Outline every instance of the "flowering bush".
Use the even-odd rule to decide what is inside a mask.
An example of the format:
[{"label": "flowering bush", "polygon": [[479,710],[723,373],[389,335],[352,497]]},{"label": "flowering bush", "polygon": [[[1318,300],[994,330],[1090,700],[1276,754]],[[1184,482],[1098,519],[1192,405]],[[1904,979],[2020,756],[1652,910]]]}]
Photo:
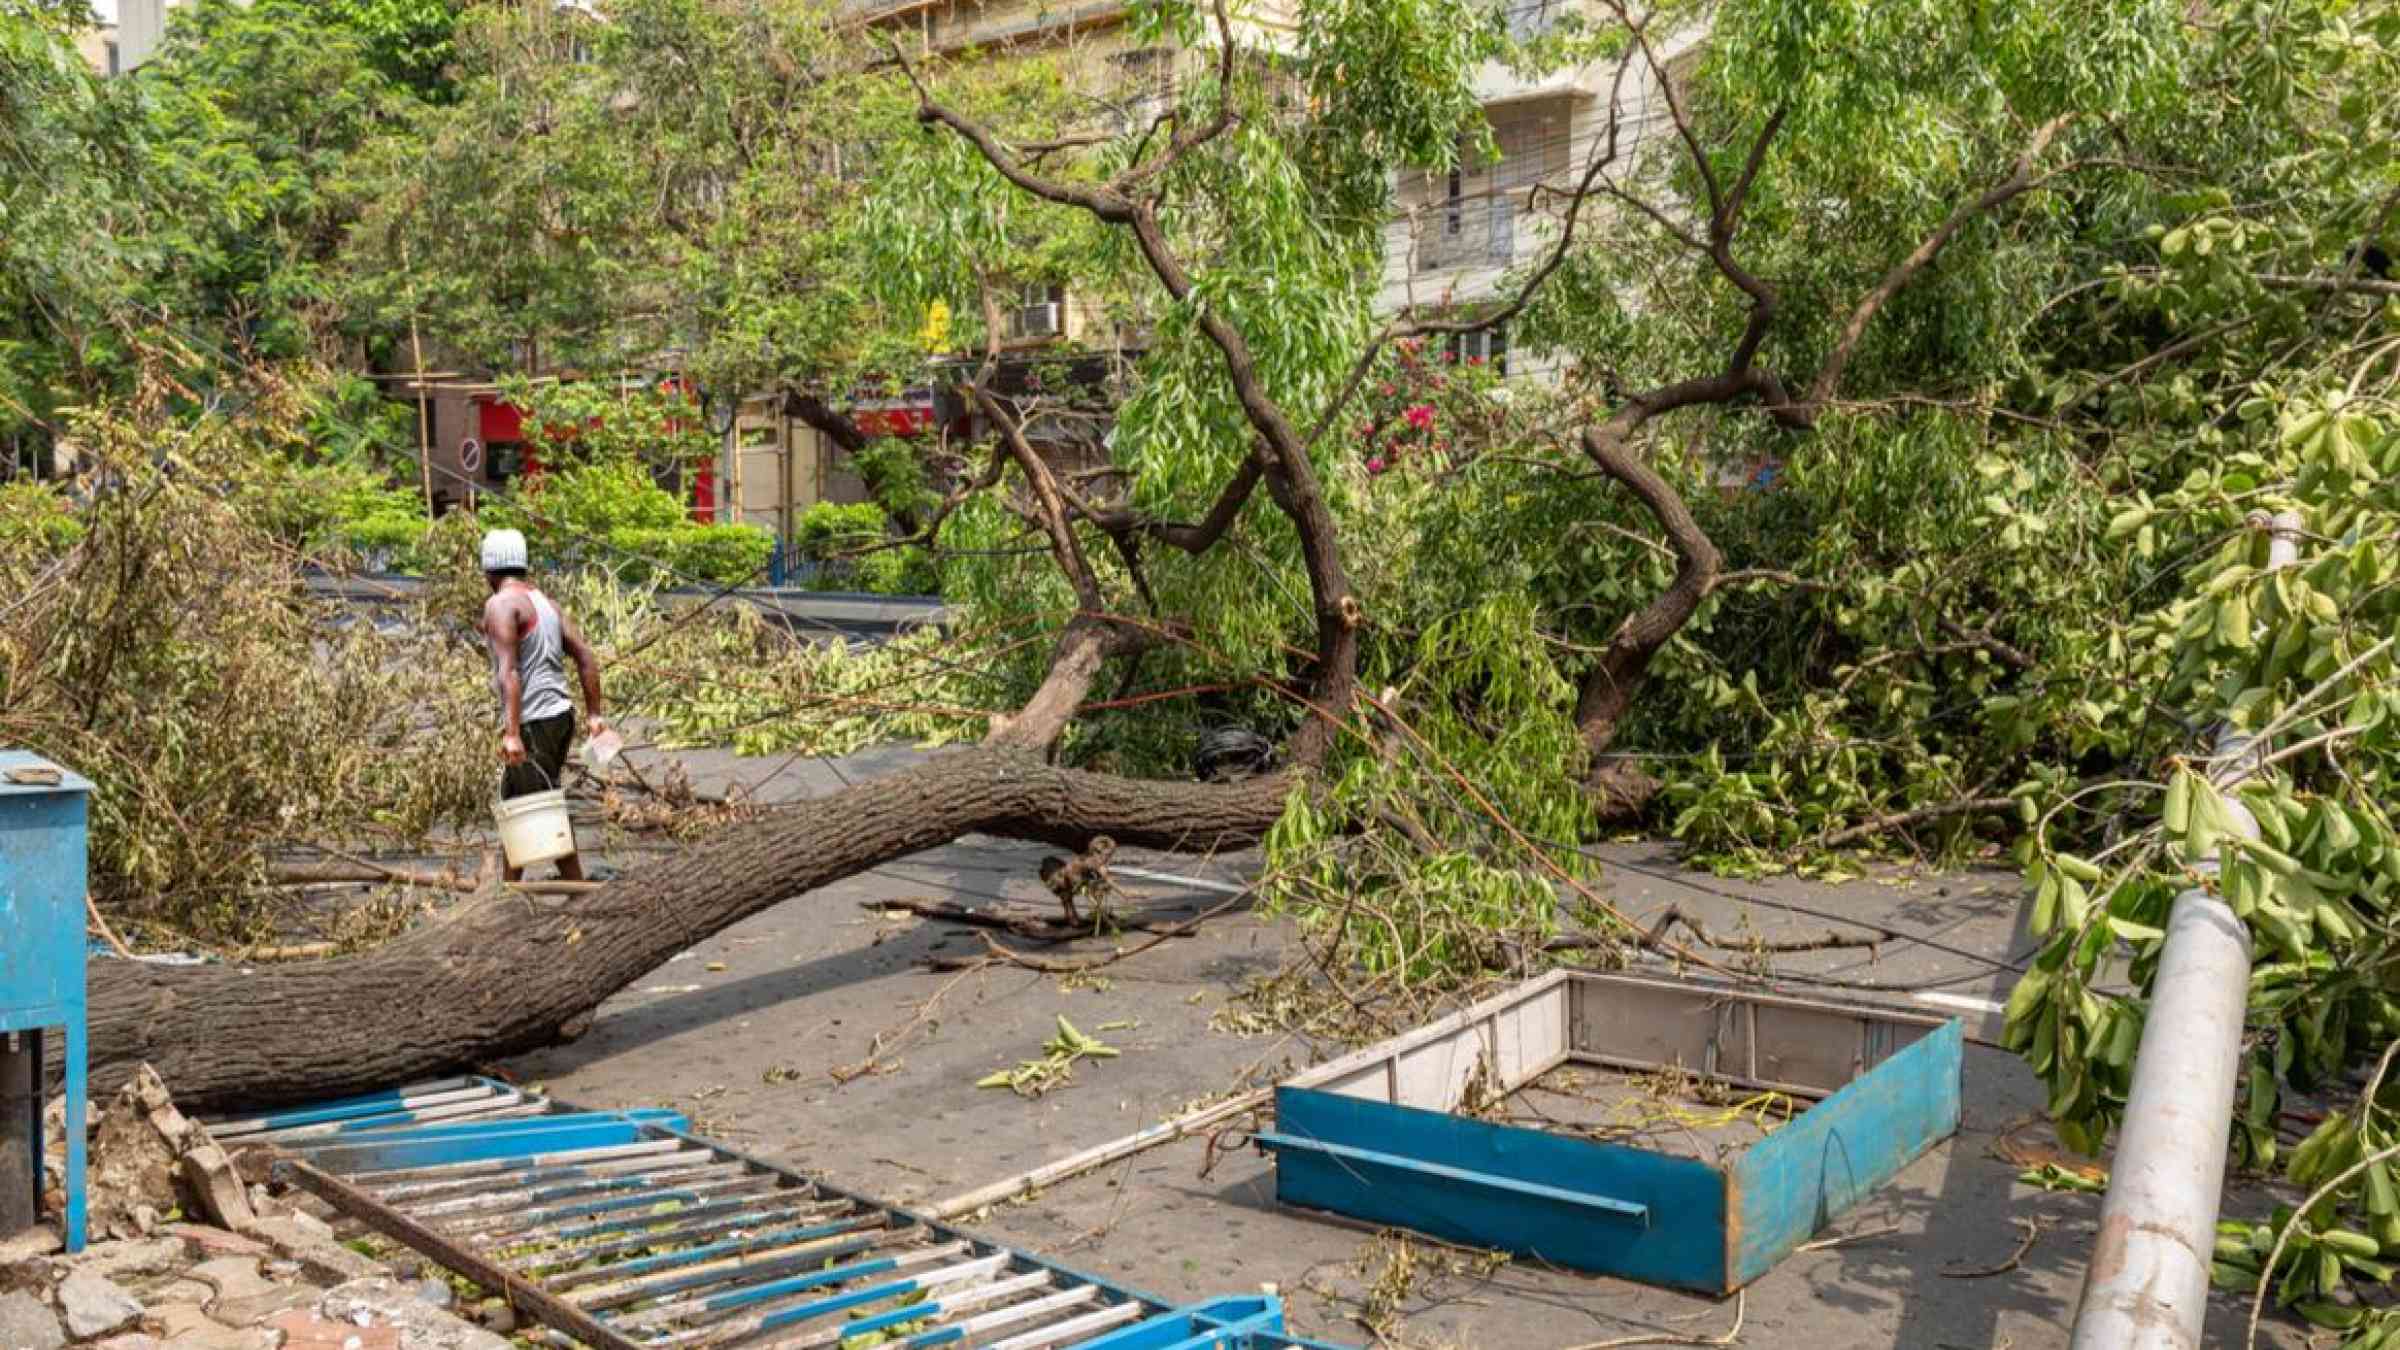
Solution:
[{"label": "flowering bush", "polygon": [[1444,467],[1474,456],[1489,444],[1503,408],[1496,396],[1502,378],[1481,355],[1460,359],[1457,351],[1432,347],[1419,337],[1396,342],[1386,351],[1366,386],[1361,418],[1352,427],[1357,452],[1370,474],[1378,475],[1410,463]]}]

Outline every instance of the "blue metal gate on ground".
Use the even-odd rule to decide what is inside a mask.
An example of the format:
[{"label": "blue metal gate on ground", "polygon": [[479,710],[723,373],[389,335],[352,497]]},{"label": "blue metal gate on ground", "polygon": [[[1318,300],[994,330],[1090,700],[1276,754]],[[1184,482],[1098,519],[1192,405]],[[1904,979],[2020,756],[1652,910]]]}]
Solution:
[{"label": "blue metal gate on ground", "polygon": [[595,1350],[708,1346],[906,1350],[1339,1350],[1288,1336],[1275,1298],[1245,1295],[1182,1308],[854,1194],[691,1134],[685,1118],[666,1110],[584,1111],[481,1078],[459,1078],[313,1107],[208,1123],[228,1148],[267,1144],[282,1152],[278,1172],[350,1216],[505,1297],[519,1313]]}]

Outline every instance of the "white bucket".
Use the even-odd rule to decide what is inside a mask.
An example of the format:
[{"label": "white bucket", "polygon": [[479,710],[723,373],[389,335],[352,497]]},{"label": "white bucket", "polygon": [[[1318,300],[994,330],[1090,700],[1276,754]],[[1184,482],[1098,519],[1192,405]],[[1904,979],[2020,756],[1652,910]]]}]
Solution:
[{"label": "white bucket", "polygon": [[508,866],[520,869],[572,855],[576,849],[564,790],[552,790],[496,801],[494,814]]}]

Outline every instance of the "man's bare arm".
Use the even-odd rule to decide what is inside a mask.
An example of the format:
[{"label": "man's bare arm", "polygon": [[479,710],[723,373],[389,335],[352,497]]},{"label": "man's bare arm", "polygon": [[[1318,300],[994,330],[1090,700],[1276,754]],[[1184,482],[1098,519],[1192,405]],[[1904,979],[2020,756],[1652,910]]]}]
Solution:
[{"label": "man's bare arm", "polygon": [[584,700],[586,718],[596,729],[604,709],[599,659],[573,622],[561,613],[562,645],[567,655],[576,664]]},{"label": "man's bare arm", "polygon": [[506,595],[494,595],[486,604],[484,618],[485,630],[495,652],[504,713],[503,757],[511,763],[520,762],[524,756],[521,725],[522,683],[519,667],[520,617]]}]

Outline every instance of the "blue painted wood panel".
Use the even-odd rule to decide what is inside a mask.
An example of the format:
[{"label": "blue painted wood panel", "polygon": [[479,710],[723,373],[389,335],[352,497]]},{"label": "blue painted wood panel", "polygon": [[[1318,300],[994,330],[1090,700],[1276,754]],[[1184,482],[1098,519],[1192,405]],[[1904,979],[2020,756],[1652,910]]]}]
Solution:
[{"label": "blue painted wood panel", "polygon": [[[1437,1166],[1440,1173],[1300,1148],[1277,1148],[1278,1201],[1419,1231],[1444,1239],[1523,1254],[1567,1266],[1711,1292],[1726,1288],[1726,1178],[1715,1169],[1695,1161],[1614,1145],[1286,1086],[1277,1090],[1276,1133]],[[1644,1213],[1605,1213],[1590,1201],[1611,1200]],[[1460,1179],[1463,1172],[1501,1180],[1498,1186]]]},{"label": "blue painted wood panel", "polygon": [[645,1115],[682,1123],[674,1113],[661,1111],[554,1115],[517,1120],[408,1128],[380,1136],[374,1132],[344,1139],[342,1143],[306,1150],[307,1161],[325,1171],[344,1173],[405,1169],[513,1158],[635,1143],[653,1137],[645,1132]]},{"label": "blue painted wood panel", "polygon": [[1268,1338],[1264,1343],[1273,1344],[1275,1335],[1285,1329],[1280,1301],[1272,1297],[1234,1296],[1154,1318],[1076,1344],[1079,1350],[1237,1350],[1260,1343],[1253,1337]]},{"label": "blue painted wood panel", "polygon": [[1733,1166],[1733,1184],[1740,1226],[1728,1236],[1734,1286],[1761,1276],[1797,1246],[1958,1127],[1963,1048],[1961,1023],[1952,1020],[1817,1104],[1746,1151]]},{"label": "blue painted wood panel", "polygon": [[[88,1051],[85,898],[87,887],[87,813],[91,782],[61,770],[57,785],[10,783],[8,769],[58,767],[22,750],[0,750],[0,1031],[37,1031],[55,1027],[63,1039],[63,1107],[66,1119],[81,1120],[86,1112]],[[64,1239],[68,1252],[81,1252],[85,1243],[85,1133],[71,1130],[66,1141]],[[34,1132],[31,1182],[38,1191],[43,1169],[40,1132]],[[23,1185],[27,1179],[7,1176],[0,1185]]]}]

